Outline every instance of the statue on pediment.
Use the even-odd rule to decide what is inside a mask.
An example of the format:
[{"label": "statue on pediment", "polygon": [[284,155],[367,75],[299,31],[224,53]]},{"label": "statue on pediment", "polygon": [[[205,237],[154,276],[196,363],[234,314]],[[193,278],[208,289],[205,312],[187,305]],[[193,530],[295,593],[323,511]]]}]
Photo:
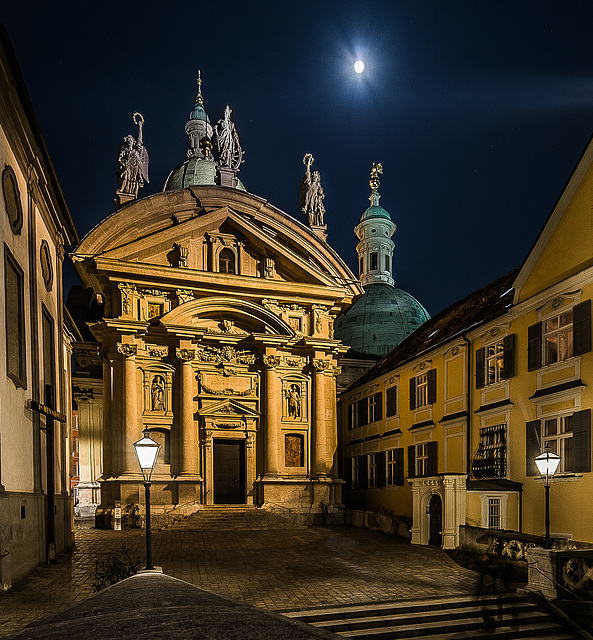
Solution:
[{"label": "statue on pediment", "polygon": [[141,114],[136,112],[133,116],[133,121],[138,127],[138,134],[136,139],[131,135],[125,136],[123,144],[120,146],[118,156],[119,168],[117,176],[120,186],[117,192],[119,196],[127,196],[128,199],[137,197],[139,188],[144,186],[144,182],[149,182],[148,173],[148,166],[149,160],[147,151],[143,144],[143,136],[142,134],[144,119]]}]

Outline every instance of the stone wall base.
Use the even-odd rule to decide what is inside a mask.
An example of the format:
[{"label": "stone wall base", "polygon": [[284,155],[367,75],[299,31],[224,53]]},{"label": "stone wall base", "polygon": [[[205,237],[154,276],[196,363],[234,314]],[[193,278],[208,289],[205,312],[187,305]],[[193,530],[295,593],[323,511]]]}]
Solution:
[{"label": "stone wall base", "polygon": [[345,509],[345,523],[358,527],[364,527],[373,530],[393,534],[407,540],[411,540],[411,535],[410,531],[412,523],[411,518],[389,514],[385,514],[369,511]]}]

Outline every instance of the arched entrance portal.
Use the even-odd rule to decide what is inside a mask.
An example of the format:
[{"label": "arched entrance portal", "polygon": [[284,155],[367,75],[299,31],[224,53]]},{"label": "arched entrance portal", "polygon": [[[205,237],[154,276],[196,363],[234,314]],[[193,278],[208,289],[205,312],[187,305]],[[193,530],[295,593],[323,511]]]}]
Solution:
[{"label": "arched entrance portal", "polygon": [[442,543],[442,501],[439,494],[434,493],[431,498],[429,504],[429,545],[441,547]]}]

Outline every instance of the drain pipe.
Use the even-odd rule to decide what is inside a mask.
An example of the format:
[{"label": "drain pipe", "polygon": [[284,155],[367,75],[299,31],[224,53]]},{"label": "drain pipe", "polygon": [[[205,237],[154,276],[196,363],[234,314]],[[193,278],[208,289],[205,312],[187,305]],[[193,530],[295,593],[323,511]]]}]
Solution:
[{"label": "drain pipe", "polygon": [[463,333],[462,336],[467,345],[466,380],[467,409],[468,415],[468,425],[466,441],[467,448],[466,453],[466,461],[468,478],[471,474],[471,445],[472,403],[471,399],[472,387],[472,363],[471,342],[467,337],[467,333]]}]

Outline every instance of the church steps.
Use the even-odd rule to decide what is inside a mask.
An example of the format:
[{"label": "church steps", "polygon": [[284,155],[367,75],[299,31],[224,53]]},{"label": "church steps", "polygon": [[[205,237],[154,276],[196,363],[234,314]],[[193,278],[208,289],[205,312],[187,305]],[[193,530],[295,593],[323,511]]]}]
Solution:
[{"label": "church steps", "polygon": [[[573,640],[574,636],[566,633],[560,624],[552,620],[549,614],[540,612],[534,604],[515,594],[492,594],[478,600],[472,595],[444,598],[439,598],[326,608],[304,611],[290,611],[281,613],[291,618],[332,632],[345,638],[372,638],[378,640],[390,640],[402,638],[426,638],[432,640],[447,640],[483,637],[492,637],[509,640],[520,640],[526,638],[544,638],[548,640]],[[484,612],[491,614],[494,621],[494,628],[486,635],[482,635],[481,630],[484,625]]]},{"label": "church steps", "polygon": [[273,513],[248,505],[213,505],[187,516],[171,525],[168,529],[177,530],[194,530],[198,531],[209,530],[264,530],[287,529],[305,529],[306,527],[278,514]]}]

